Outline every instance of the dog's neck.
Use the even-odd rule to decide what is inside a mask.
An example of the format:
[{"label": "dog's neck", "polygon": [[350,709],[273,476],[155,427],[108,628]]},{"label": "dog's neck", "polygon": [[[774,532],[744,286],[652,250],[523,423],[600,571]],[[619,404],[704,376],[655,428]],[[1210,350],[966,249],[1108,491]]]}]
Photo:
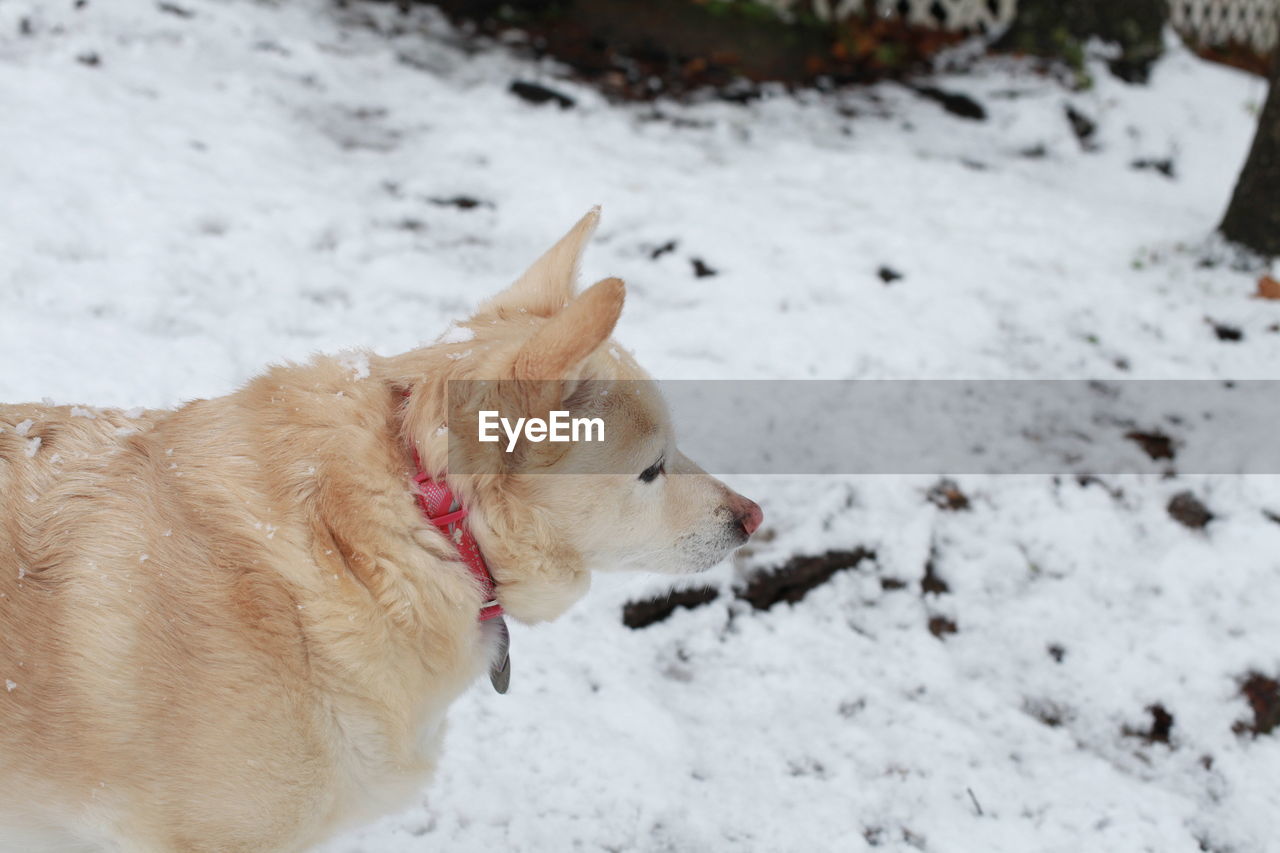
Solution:
[{"label": "dog's neck", "polygon": [[496,645],[490,667],[490,679],[496,691],[501,694],[506,693],[510,681],[509,636],[503,617],[504,611],[496,596],[496,584],[476,540],[465,523],[467,512],[445,482],[431,478],[423,469],[418,454],[414,451],[416,473],[413,479],[417,501],[426,520],[441,530],[454,545],[462,561],[480,583],[484,600],[477,619],[482,623],[489,623]]},{"label": "dog's neck", "polygon": [[415,450],[414,458],[417,471],[413,479],[419,506],[426,520],[441,530],[456,548],[462,561],[480,583],[485,600],[479,612],[479,620],[483,622],[502,617],[505,612],[496,597],[496,584],[477,542],[465,523],[467,511],[445,482],[431,478],[423,469]]},{"label": "dog's neck", "polygon": [[[588,592],[590,577],[581,555],[548,530],[545,514],[535,510],[526,484],[513,477],[474,477],[454,493],[468,509],[467,530],[472,534],[499,589],[504,614],[526,624],[553,621]],[[407,470],[444,471],[448,458],[445,419],[448,380],[459,377],[447,371],[458,362],[441,359],[443,365],[417,352],[374,362],[372,381],[380,381],[393,392],[388,417],[391,431],[398,439],[396,454]]]}]

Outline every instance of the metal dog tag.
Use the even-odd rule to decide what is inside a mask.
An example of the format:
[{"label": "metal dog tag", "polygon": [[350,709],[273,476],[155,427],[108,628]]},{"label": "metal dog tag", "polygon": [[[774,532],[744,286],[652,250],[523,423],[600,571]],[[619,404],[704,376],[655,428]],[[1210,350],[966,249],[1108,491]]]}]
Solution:
[{"label": "metal dog tag", "polygon": [[498,648],[490,668],[490,680],[497,694],[505,694],[509,687],[511,671],[509,652],[510,639],[508,630],[503,619],[499,617],[494,620],[498,634]]}]

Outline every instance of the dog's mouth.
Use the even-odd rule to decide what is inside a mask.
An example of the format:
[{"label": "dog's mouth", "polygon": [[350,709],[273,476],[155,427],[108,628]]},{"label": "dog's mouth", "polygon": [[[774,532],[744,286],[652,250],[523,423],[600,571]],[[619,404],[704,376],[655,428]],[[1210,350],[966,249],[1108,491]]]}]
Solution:
[{"label": "dog's mouth", "polygon": [[724,529],[721,535],[711,540],[693,536],[686,537],[678,543],[678,549],[681,553],[684,565],[681,574],[699,574],[710,570],[724,561],[735,551],[746,543],[751,536],[739,526],[732,527]]}]

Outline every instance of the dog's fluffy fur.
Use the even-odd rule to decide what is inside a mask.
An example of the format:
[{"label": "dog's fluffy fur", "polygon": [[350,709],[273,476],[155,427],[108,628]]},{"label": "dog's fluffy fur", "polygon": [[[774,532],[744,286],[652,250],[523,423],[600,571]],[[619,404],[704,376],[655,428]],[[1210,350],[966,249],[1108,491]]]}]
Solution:
[{"label": "dog's fluffy fur", "polygon": [[[546,380],[501,405],[530,415],[546,409],[587,379],[643,379],[636,364],[608,341],[624,300],[622,282],[607,279],[575,297],[577,259],[597,220],[594,210],[512,286],[463,324],[471,340],[430,346],[392,358],[326,359],[272,369],[236,393],[166,411],[124,412],[35,405],[0,406],[0,850],[291,851],[306,849],[341,828],[400,806],[426,783],[440,745],[445,709],[490,664],[493,632],[477,621],[482,591],[443,534],[423,520],[409,490],[415,445],[428,471],[443,476],[447,457],[448,379]],[[586,591],[592,569],[630,566],[680,572],[706,568],[743,541],[759,521],[759,508],[700,471],[676,452],[660,399],[646,391],[609,404],[610,450],[639,473],[664,456],[667,476],[652,484],[631,475],[529,476],[530,470],[574,470],[573,451],[542,446],[492,475],[448,478],[471,510],[469,523],[497,578],[497,595],[510,617],[530,623],[555,618]]]}]

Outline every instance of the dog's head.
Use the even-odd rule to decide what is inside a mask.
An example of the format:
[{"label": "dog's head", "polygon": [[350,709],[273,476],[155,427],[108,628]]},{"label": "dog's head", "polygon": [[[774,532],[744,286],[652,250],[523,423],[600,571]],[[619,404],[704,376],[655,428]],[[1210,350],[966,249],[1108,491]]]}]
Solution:
[{"label": "dog's head", "polygon": [[[586,591],[591,571],[627,568],[673,573],[697,572],[710,568],[747,540],[762,520],[761,508],[700,469],[679,451],[667,410],[657,388],[629,354],[610,340],[623,305],[625,288],[619,279],[606,279],[577,294],[575,285],[580,254],[598,222],[598,210],[591,211],[511,286],[435,345],[420,352],[419,375],[406,405],[405,430],[433,476],[448,472],[449,482],[468,504],[473,532],[491,565],[502,604],[516,618],[529,622],[554,618]],[[554,410],[599,420],[604,441],[519,441],[514,448],[500,429],[498,441],[481,441],[476,416],[478,411],[494,411],[513,425],[520,418],[547,419]]]}]

